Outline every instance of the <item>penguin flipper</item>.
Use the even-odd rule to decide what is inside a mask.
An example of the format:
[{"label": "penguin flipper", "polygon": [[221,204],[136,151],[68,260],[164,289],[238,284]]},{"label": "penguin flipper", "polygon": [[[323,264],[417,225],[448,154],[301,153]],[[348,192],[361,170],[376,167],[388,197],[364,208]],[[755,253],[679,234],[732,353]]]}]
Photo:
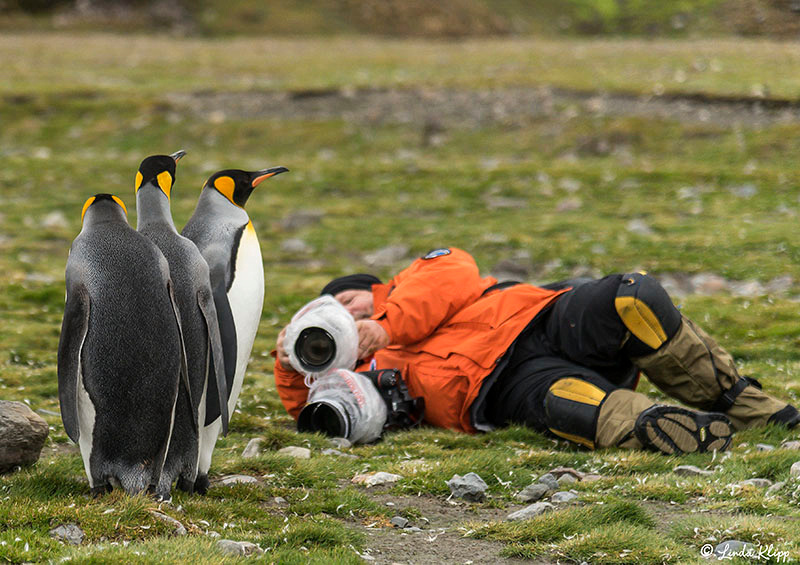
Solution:
[{"label": "penguin flipper", "polygon": [[[192,398],[190,384],[188,374],[187,356],[185,346],[179,308],[173,290],[173,283],[170,278],[167,282],[167,288],[171,303],[178,327],[180,340],[181,358],[180,377],[180,381],[185,388],[189,403],[192,408],[192,413],[196,416],[192,418],[193,430],[199,432],[197,417],[198,407]],[[176,403],[177,401],[177,393],[176,395]]]},{"label": "penguin flipper", "polygon": [[224,357],[226,387],[227,393],[226,402],[230,397],[235,376],[238,348],[235,324],[230,303],[227,296],[227,291],[224,283],[220,283],[212,289],[219,325],[220,335]]},{"label": "penguin flipper", "polygon": [[[222,432],[223,436],[227,435],[229,418],[227,401],[229,395],[226,381],[224,352],[222,342],[216,308],[212,296],[204,290],[200,290],[197,294],[197,301],[204,318],[207,327],[209,348],[211,352],[211,362],[207,371],[209,383],[206,401],[208,414],[209,406],[216,407],[216,412],[221,416]],[[217,387],[210,386],[212,379]],[[216,388],[216,395],[213,395],[212,388]]]},{"label": "penguin flipper", "polygon": [[68,290],[58,350],[58,386],[61,417],[68,437],[77,443],[80,437],[77,401],[78,380],[81,376],[81,352],[88,329],[90,306],[90,299],[87,288],[81,284],[77,284]]}]

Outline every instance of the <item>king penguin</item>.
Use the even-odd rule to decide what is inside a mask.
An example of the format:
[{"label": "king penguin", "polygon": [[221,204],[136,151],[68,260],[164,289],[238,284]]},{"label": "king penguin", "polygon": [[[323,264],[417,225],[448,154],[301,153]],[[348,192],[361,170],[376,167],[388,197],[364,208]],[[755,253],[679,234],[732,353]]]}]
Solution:
[{"label": "king penguin", "polygon": [[124,204],[118,197],[108,194],[99,194],[86,200],[82,213],[82,230],[72,243],[66,267],[66,301],[58,351],[58,386],[62,420],[68,436],[79,445],[90,487],[95,496],[118,486],[130,494],[140,493],[158,483],[169,445],[179,382],[185,371],[179,321],[166,259],[154,244],[129,226]]},{"label": "king penguin", "polygon": [[[233,415],[260,320],[264,296],[264,272],[259,242],[253,225],[244,207],[254,188],[268,178],[289,170],[284,167],[275,167],[252,172],[234,169],[220,171],[210,176],[203,188],[194,212],[181,233],[194,242],[208,263],[215,303],[218,311],[222,338],[226,346],[226,364],[231,363],[235,372],[232,382],[228,382],[228,416]],[[198,476],[195,486],[197,491],[203,493],[208,487],[208,473],[213,448],[222,426],[223,420],[206,418],[206,424],[201,431],[203,450],[200,455]],[[235,347],[236,355],[232,359],[227,353],[231,347]]]},{"label": "king penguin", "polygon": [[[195,244],[178,233],[174,225],[170,208],[171,191],[176,178],[176,164],[185,154],[184,150],[168,155],[154,155],[143,160],[136,175],[135,184],[137,207],[137,230],[157,245],[167,260],[179,310],[188,372],[189,390],[179,389],[174,426],[169,450],[156,494],[168,500],[173,481],[177,478],[180,489],[193,493],[198,467],[198,457],[202,449],[199,431],[206,419],[207,405],[211,406],[209,414],[215,418],[222,414],[222,433],[227,434],[228,413],[223,346],[212,292],[208,265]],[[233,349],[229,355],[236,355]]]}]

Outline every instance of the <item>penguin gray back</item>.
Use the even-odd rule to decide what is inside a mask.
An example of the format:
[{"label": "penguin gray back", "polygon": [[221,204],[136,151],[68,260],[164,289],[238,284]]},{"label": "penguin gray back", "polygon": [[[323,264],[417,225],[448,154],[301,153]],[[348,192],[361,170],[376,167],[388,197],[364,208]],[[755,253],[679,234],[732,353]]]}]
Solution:
[{"label": "penguin gray back", "polygon": [[169,441],[174,407],[182,365],[182,356],[179,323],[173,299],[167,262],[156,246],[128,225],[122,200],[112,195],[100,194],[87,200],[83,212],[83,228],[72,244],[66,270],[67,296],[58,353],[59,396],[63,421],[68,436],[79,444],[92,489],[103,489],[117,482],[129,493],[141,492],[159,479]]}]

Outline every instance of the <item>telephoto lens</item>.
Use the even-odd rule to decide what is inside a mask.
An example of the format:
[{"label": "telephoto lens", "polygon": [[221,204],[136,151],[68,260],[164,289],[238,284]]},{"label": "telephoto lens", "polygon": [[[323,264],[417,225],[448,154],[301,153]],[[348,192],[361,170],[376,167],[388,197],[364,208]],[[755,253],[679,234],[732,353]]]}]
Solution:
[{"label": "telephoto lens", "polygon": [[298,416],[297,429],[301,432],[321,432],[332,437],[343,437],[354,443],[368,443],[376,440],[380,437],[388,415],[388,409],[384,400],[369,378],[359,373],[343,369],[334,369],[314,379],[309,392],[308,401]]},{"label": "telephoto lens", "polygon": [[323,328],[317,327],[309,327],[302,330],[295,343],[294,351],[300,361],[305,365],[312,368],[325,367],[336,356],[336,344],[334,339],[329,332]]},{"label": "telephoto lens", "polygon": [[356,363],[358,348],[358,333],[354,319],[346,309],[330,295],[324,295],[308,303],[295,314],[287,328],[284,342],[291,366],[310,379],[332,369],[341,368],[353,369]]}]

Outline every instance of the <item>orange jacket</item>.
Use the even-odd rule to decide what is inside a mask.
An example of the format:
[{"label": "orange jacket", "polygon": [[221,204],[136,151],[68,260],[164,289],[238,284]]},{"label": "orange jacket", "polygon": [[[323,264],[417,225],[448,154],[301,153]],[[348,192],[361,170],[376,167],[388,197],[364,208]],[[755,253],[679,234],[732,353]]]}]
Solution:
[{"label": "orange jacket", "polygon": [[[552,291],[525,284],[483,293],[497,282],[493,277],[481,278],[475,260],[464,250],[451,248],[435,251],[415,261],[386,284],[372,286],[375,319],[386,330],[390,338],[390,345],[374,354],[375,369],[400,369],[412,396],[425,398],[425,421],[435,426],[474,433],[475,429],[470,420],[470,407],[478,395],[482,383],[515,339],[535,316],[564,291]],[[296,418],[306,401],[308,392],[301,375],[275,361],[276,388],[287,411]],[[369,370],[370,359],[362,362],[355,370]]]}]

